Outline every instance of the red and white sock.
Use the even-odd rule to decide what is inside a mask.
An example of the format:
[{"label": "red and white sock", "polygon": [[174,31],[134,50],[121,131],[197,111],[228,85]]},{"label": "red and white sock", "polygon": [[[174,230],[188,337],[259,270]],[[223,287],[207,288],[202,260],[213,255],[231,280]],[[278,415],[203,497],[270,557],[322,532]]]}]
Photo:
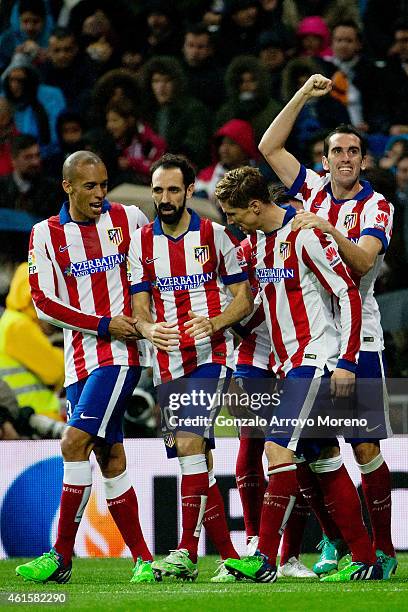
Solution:
[{"label": "red and white sock", "polygon": [[105,492],[108,508],[122,536],[132,555],[134,562],[139,556],[144,561],[151,561],[153,558],[146,544],[139,521],[137,497],[125,469],[123,473],[113,478],[103,478]]},{"label": "red and white sock", "polygon": [[[294,506],[284,531],[281,550],[280,561],[280,565],[284,565],[291,557],[299,558],[304,532],[310,513],[310,507],[309,505],[299,490],[297,491]],[[299,468],[299,464],[298,463],[296,472]]]},{"label": "red and white sock", "polygon": [[57,539],[54,548],[63,558],[64,565],[68,565],[72,558],[76,535],[87,503],[91,492],[92,482],[92,475],[90,461],[80,461],[78,462],[64,462],[64,466],[63,485],[61,498],[60,513],[58,525]]},{"label": "red and white sock", "polygon": [[258,547],[261,553],[265,554],[268,558],[269,562],[272,566],[276,566],[276,558],[281,538],[290,517],[295,502],[298,486],[296,478],[296,465],[292,463],[287,463],[272,467],[268,470],[269,482],[265,493],[260,526],[259,543]]},{"label": "red and white sock", "polygon": [[297,464],[297,478],[300,490],[303,496],[312,509],[320,525],[322,530],[330,540],[342,539],[342,535],[325,506],[323,493],[316,475],[311,469],[307,462],[302,462]]},{"label": "red and white sock", "polygon": [[223,560],[229,558],[240,558],[232,543],[225,515],[224,502],[212,470],[208,472],[209,478],[209,488],[206,509],[204,515],[203,524],[207,532],[209,537]]},{"label": "red and white sock", "polygon": [[392,541],[391,532],[391,481],[389,469],[381,453],[367,464],[358,465],[361,473],[362,487],[364,497],[369,515],[373,534],[373,546],[374,552],[378,549],[391,556],[395,556],[395,552]]},{"label": "red and white sock", "polygon": [[195,563],[197,562],[197,556],[198,544],[208,496],[209,484],[208,469],[204,453],[185,457],[179,457],[179,461],[182,475],[181,486],[182,516],[182,537],[177,549],[187,549],[191,560]]},{"label": "red and white sock", "polygon": [[241,500],[243,511],[244,521],[247,539],[259,534],[260,522],[266,484],[262,458],[264,450],[264,438],[256,438],[244,437],[245,432],[241,432],[241,436],[238,455],[236,465],[236,481],[238,490]]},{"label": "red and white sock", "polygon": [[374,555],[368,533],[363,521],[360,499],[356,489],[345,467],[342,463],[342,457],[337,457],[318,461],[310,464],[311,468],[316,474],[323,492],[326,508],[329,514],[333,519],[340,531],[352,554],[353,560],[371,564],[375,563],[376,559]]}]

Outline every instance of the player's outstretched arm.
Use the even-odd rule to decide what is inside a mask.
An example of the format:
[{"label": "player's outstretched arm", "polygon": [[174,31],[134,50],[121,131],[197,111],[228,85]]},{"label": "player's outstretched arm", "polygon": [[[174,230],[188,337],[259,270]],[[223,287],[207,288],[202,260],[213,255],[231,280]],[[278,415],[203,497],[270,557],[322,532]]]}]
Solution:
[{"label": "player's outstretched arm", "polygon": [[259,144],[259,150],[273,170],[287,187],[291,187],[298,175],[300,169],[300,165],[297,159],[285,149],[285,144],[292,130],[298,116],[303,107],[310,98],[326,95],[332,88],[331,80],[319,74],[315,74],[310,77],[302,87],[298,90],[287,104],[277,116],[264,134]]},{"label": "player's outstretched arm", "polygon": [[160,323],[154,323],[152,317],[150,309],[150,293],[146,291],[141,291],[132,295],[132,302],[133,314],[136,320],[135,327],[142,337],[148,340],[157,348],[169,352],[174,350],[179,346],[180,333],[178,327],[177,322],[171,323],[164,322]]},{"label": "player's outstretched arm", "polygon": [[240,282],[229,285],[229,289],[233,296],[232,300],[221,314],[211,318],[204,317],[196,315],[193,311],[189,311],[190,321],[185,323],[186,333],[197,340],[211,336],[217,332],[227,328],[240,321],[251,313],[253,308],[253,299],[251,289],[248,281]]}]

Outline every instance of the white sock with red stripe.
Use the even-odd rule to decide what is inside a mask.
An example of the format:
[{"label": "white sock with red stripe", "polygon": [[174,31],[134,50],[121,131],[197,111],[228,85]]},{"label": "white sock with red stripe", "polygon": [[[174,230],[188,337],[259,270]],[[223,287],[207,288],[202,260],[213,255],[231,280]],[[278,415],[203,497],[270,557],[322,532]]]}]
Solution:
[{"label": "white sock with red stripe", "polygon": [[73,552],[76,534],[91,492],[92,480],[91,466],[89,461],[80,461],[76,462],[64,462],[64,471],[59,520],[57,538],[54,548],[63,558],[64,565],[68,565],[71,560]]},{"label": "white sock with red stripe", "polygon": [[204,453],[185,457],[179,457],[179,461],[182,475],[181,486],[182,510],[182,538],[177,548],[188,550],[190,558],[195,564],[197,561],[197,555],[198,545],[209,489],[209,480],[206,459]]},{"label": "white sock with red stripe", "polygon": [[113,478],[103,478],[108,508],[135,562],[139,556],[145,561],[151,561],[153,558],[146,544],[139,521],[137,498],[134,489],[131,484],[126,469],[123,473]]}]

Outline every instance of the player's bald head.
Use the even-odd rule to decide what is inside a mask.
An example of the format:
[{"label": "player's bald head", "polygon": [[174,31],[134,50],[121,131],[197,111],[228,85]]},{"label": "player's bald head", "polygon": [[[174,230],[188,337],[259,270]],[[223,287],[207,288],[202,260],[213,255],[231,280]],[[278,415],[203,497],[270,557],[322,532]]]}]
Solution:
[{"label": "player's bald head", "polygon": [[77,151],[72,154],[66,159],[64,163],[62,172],[64,180],[69,182],[73,181],[78,171],[82,166],[89,165],[104,165],[103,160],[94,153],[90,151],[83,150]]}]

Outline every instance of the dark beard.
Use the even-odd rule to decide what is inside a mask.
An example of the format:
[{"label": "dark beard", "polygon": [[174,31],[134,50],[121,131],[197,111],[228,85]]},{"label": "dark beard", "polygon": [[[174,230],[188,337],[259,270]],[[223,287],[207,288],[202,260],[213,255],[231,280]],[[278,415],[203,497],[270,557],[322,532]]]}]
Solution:
[{"label": "dark beard", "polygon": [[186,197],[185,195],[182,206],[178,209],[173,208],[174,212],[165,214],[163,216],[161,209],[162,204],[155,206],[157,214],[161,222],[167,225],[177,225],[181,218],[184,212],[186,205]]}]

